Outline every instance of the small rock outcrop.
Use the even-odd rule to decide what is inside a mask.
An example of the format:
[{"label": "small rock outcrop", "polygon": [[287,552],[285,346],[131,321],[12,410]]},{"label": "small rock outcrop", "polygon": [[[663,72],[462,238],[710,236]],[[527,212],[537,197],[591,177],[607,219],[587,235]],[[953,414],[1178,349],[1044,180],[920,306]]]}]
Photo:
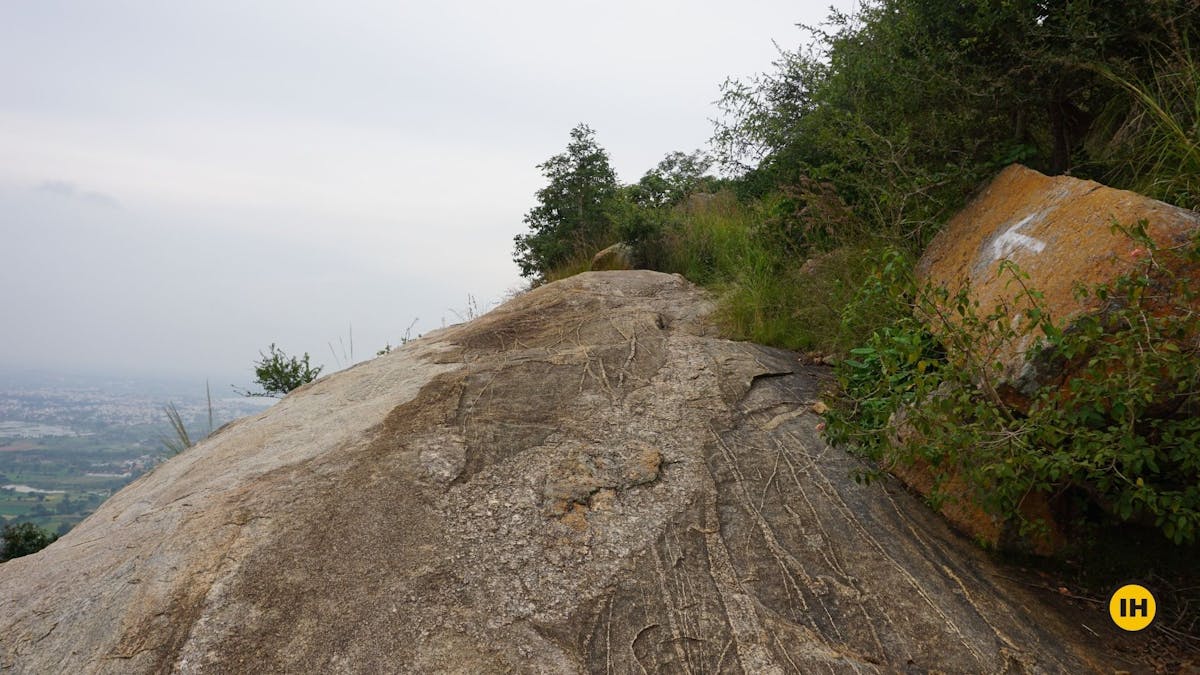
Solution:
[{"label": "small rock outcrop", "polygon": [[[917,266],[920,279],[944,287],[953,295],[969,283],[972,298],[978,300],[983,315],[1004,301],[1011,304],[1021,288],[999,268],[1004,260],[1012,261],[1029,277],[1025,285],[1044,294],[1041,304],[1056,320],[1068,323],[1083,314],[1099,310],[1096,299],[1082,299],[1074,292],[1077,283],[1089,287],[1109,282],[1132,269],[1147,253],[1141,245],[1113,227],[1114,223],[1129,228],[1144,220],[1147,233],[1162,250],[1184,245],[1200,226],[1200,215],[1133,193],[1065,176],[1049,177],[1017,164],[1004,169],[973,202],[957,214],[929,245]],[[998,346],[995,358],[1004,364],[997,387],[1007,402],[1021,409],[1040,386],[1066,379],[1061,364],[1039,363],[1037,345],[1041,333],[1034,330],[1017,343]],[[992,345],[979,345],[981,352],[992,349]],[[1018,313],[1023,309],[1019,303],[1012,308]]]},{"label": "small rock outcrop", "polygon": [[634,268],[634,252],[632,247],[624,242],[619,242],[601,250],[594,255],[590,264],[590,271],[602,271],[629,270]]},{"label": "small rock outcrop", "polygon": [[585,274],[536,289],[475,320],[425,337],[387,355],[306,385],[263,413],[234,423],[129,485],[63,538],[40,553],[0,565],[0,670],[22,673],[282,672],[799,673],[824,672],[1082,672],[1123,668],[1098,617],[1093,638],[1001,571],[901,488],[855,483],[856,460],[822,442],[816,431],[817,366],[801,365],[795,354],[716,338],[706,318],[713,306],[705,294],[678,277],[642,271]]}]

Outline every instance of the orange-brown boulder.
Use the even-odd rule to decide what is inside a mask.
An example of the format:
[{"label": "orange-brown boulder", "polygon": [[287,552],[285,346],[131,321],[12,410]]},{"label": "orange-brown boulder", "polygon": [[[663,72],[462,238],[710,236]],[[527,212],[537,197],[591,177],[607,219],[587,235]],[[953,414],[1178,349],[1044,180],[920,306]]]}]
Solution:
[{"label": "orange-brown boulder", "polygon": [[[1163,250],[1184,244],[1200,226],[1199,214],[1133,193],[1065,176],[1050,177],[1016,164],[1004,169],[973,202],[956,215],[932,242],[918,263],[918,279],[945,287],[952,296],[969,282],[971,298],[978,300],[981,314],[986,314],[1001,303],[1010,303],[1014,322],[1029,305],[1014,301],[1022,290],[1001,267],[1004,260],[1010,261],[1029,277],[1023,284],[1044,294],[1040,304],[1061,325],[1099,308],[1093,298],[1081,298],[1074,292],[1078,283],[1088,287],[1110,282],[1134,268],[1148,253],[1143,245],[1112,225],[1130,227],[1144,220],[1147,235]],[[1037,360],[1040,331],[1032,329],[1016,342],[978,347],[996,352],[989,358],[1003,365],[997,385],[1005,401],[1022,408],[1039,386],[1069,378],[1060,365]]]},{"label": "orange-brown boulder", "polygon": [[[1026,410],[1041,386],[1062,386],[1073,378],[1072,365],[1047,357],[1040,345],[1044,332],[1027,322],[1031,301],[1022,288],[1041,292],[1037,303],[1062,328],[1083,316],[1103,310],[1094,296],[1080,297],[1075,288],[1109,284],[1147,260],[1148,248],[1114,225],[1129,229],[1140,222],[1159,251],[1184,245],[1200,226],[1200,215],[1130,192],[1064,176],[1050,177],[1019,165],[1008,166],[935,237],[917,265],[918,281],[945,288],[952,299],[965,287],[981,318],[1004,304],[1017,338],[972,342],[974,354],[996,378],[984,388],[1018,410]],[[973,499],[971,491],[954,467],[942,467],[949,474],[938,491],[947,498],[938,509],[957,528],[990,547],[1006,547],[1017,542],[1041,554],[1053,553],[1065,542],[1055,514],[1058,508],[1047,495],[1030,494],[1021,507],[1025,517],[1045,523],[1049,531],[1029,542],[1013,536],[1012,524],[988,514]],[[932,468],[920,462],[913,464],[896,463],[889,469],[913,490],[931,497],[935,484]],[[930,321],[935,332],[943,329],[939,322],[960,320],[949,308]],[[913,432],[900,415],[896,418],[898,439]],[[1007,260],[1026,276],[1017,283],[1014,272],[1003,269]],[[1163,265],[1183,264],[1167,255],[1159,260]],[[1172,273],[1194,276],[1195,270],[1171,269]],[[989,367],[998,361],[998,372]]]}]

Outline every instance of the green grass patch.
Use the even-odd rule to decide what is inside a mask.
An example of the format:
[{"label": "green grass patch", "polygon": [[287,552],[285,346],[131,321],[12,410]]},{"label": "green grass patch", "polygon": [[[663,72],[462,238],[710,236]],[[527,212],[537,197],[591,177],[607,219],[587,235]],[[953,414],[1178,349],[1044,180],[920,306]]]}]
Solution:
[{"label": "green grass patch", "polygon": [[864,282],[872,276],[878,253],[875,249],[846,247],[815,256],[803,263],[773,260],[765,255],[746,267],[722,297],[718,319],[732,337],[795,350],[812,350],[840,354],[856,344],[864,331],[873,328],[875,315],[864,317],[867,321],[845,323],[844,310]]},{"label": "green grass patch", "polygon": [[545,280],[548,283],[560,280],[585,272],[590,271],[591,262],[593,254],[581,254],[573,257],[565,263],[546,273]]},{"label": "green grass patch", "polygon": [[[842,312],[862,284],[874,274],[884,245],[867,241],[804,258],[795,248],[778,246],[778,234],[771,226],[778,200],[774,197],[741,202],[729,191],[712,194],[698,194],[656,215],[654,229],[634,247],[639,258],[656,261],[652,269],[679,274],[717,294],[719,301],[715,319],[728,337],[789,349],[844,353],[888,315],[865,314],[862,321],[845,323]],[[591,256],[579,255],[547,274],[547,281],[559,280],[590,269]]]}]

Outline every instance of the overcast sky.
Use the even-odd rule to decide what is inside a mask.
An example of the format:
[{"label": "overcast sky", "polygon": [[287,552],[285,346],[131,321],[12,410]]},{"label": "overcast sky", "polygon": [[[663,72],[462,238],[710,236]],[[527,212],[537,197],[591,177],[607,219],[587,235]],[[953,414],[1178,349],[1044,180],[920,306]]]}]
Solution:
[{"label": "overcast sky", "polygon": [[637,0],[504,2],[306,1],[40,0],[5,3],[0,37],[0,367],[230,378],[248,374],[258,352],[272,342],[335,369],[349,357],[351,324],[355,362],[400,338],[415,319],[415,334],[458,321],[471,296],[485,310],[519,284],[511,243],[543,180],[535,165],[565,149],[570,128],[583,121],[595,129],[622,181],[634,181],[668,152],[706,147],[721,81],[769,70],[776,47],[794,48],[805,36],[794,24],[820,21],[830,2]]}]

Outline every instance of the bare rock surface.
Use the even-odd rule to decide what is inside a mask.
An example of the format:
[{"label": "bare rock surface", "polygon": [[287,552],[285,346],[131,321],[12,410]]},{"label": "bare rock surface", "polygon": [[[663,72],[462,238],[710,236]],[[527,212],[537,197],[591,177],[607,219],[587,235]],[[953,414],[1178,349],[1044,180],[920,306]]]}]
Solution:
[{"label": "bare rock surface", "polygon": [[910,495],[890,484],[861,486],[851,478],[859,463],[821,441],[815,429],[816,372],[791,353],[717,339],[706,321],[712,303],[678,276],[639,271],[583,274],[530,292],[478,319],[417,340],[388,355],[310,384],[259,415],[236,422],[128,486],[72,532],[40,553],[0,565],[0,670],[22,673],[277,672],[623,673],[1020,672],[1110,671],[1120,663],[997,568]]}]

